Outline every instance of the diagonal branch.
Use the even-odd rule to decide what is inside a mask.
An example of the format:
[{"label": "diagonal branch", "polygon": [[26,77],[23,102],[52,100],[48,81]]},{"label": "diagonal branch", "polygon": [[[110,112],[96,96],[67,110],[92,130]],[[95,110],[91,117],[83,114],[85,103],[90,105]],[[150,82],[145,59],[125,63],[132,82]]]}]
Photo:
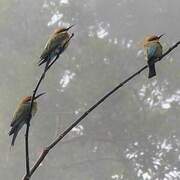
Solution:
[{"label": "diagonal branch", "polygon": [[[73,123],[61,134],[50,144],[45,148],[33,166],[30,171],[29,177],[31,177],[42,162],[49,152],[49,151],[53,149],[56,144],[62,139],[78,124],[92,111],[97,107],[109,97],[120,88],[126,84],[135,77],[143,71],[148,68],[148,65],[146,65],[126,79],[109,92],[105,95],[91,107],[79,118]],[[180,44],[180,42],[179,40],[176,44],[171,47],[160,57],[155,60],[155,63],[161,60],[167,55]],[[26,174],[23,178],[23,180],[27,180],[27,176]]]}]

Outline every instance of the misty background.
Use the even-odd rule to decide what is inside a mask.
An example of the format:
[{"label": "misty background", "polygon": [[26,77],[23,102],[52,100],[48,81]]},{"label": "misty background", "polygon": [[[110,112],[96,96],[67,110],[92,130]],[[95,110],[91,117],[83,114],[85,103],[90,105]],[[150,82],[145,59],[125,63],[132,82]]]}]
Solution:
[{"label": "misty background", "polygon": [[[20,180],[25,172],[24,128],[18,136],[14,148],[10,150],[11,137],[8,136],[9,126],[18,101],[23,95],[31,95],[44,67],[38,67],[37,63],[48,38],[55,28],[72,24],[77,24],[71,30],[75,35],[66,51],[60,57],[56,64],[48,73],[40,88],[39,93],[46,90],[47,94],[38,100],[38,112],[31,122],[30,135],[31,166],[42,151],[43,147],[47,145],[61,132],[66,128],[107,92],[130,75],[146,64],[142,49],[138,48],[138,43],[147,35],[154,33],[158,35],[163,33],[167,35],[160,39],[165,51],[172,45],[180,39],[180,0],[153,0],[149,1],[141,0],[57,0],[50,1],[40,0],[0,0],[0,96],[0,178],[8,180]],[[180,180],[180,113],[179,109],[180,105],[180,46],[157,64],[157,77],[148,80],[147,70],[142,73],[113,95],[91,113],[75,128],[52,150],[32,177],[32,180],[71,180]]]}]

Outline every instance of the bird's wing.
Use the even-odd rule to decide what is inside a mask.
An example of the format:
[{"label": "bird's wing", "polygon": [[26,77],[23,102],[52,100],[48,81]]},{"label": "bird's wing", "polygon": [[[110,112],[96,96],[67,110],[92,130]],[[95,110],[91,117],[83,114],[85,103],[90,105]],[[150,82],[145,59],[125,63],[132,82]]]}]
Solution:
[{"label": "bird's wing", "polygon": [[147,56],[148,60],[155,58],[158,48],[157,46],[149,46],[147,49]]},{"label": "bird's wing", "polygon": [[25,103],[27,104],[24,104],[18,107],[13,116],[13,119],[10,125],[12,127],[14,127],[18,125],[24,120],[28,118],[28,114],[30,107],[30,103]]},{"label": "bird's wing", "polygon": [[63,46],[69,37],[67,32],[63,32],[63,33],[56,35],[51,36],[48,41],[45,47],[43,52],[40,57],[41,61],[42,59],[46,59],[51,53],[53,51],[58,47],[62,47],[60,46],[64,47]]}]

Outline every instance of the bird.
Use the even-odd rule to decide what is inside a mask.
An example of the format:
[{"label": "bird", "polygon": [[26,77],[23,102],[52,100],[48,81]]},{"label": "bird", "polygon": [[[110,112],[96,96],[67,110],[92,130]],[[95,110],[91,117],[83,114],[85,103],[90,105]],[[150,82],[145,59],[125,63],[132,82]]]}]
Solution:
[{"label": "bird", "polygon": [[161,44],[159,40],[160,40],[160,39],[164,34],[159,35],[161,36],[154,35],[150,35],[145,37],[143,43],[144,51],[148,64],[149,69],[149,73],[148,78],[152,78],[152,77],[156,76],[155,61],[154,63],[155,59],[156,59],[162,56],[163,49]]},{"label": "bird", "polygon": [[[30,112],[32,96],[24,96],[20,101],[15,112],[14,113],[13,118],[10,125],[11,127],[10,131],[9,132],[9,136],[13,135],[11,143],[11,146],[14,146],[15,141],[18,134],[18,133],[23,126],[26,123],[30,116]],[[32,108],[32,116],[34,116],[36,114],[37,110],[37,104],[36,99],[45,94],[46,93],[41,93],[34,98]]]},{"label": "bird", "polygon": [[40,66],[45,63],[46,63],[44,71],[45,73],[55,61],[59,58],[60,54],[64,52],[64,50],[68,47],[70,40],[74,35],[74,33],[71,34],[71,37],[70,35],[67,31],[75,25],[72,25],[67,28],[63,27],[61,27],[57,28],[50,36],[48,40],[40,57],[40,60],[38,64]]}]

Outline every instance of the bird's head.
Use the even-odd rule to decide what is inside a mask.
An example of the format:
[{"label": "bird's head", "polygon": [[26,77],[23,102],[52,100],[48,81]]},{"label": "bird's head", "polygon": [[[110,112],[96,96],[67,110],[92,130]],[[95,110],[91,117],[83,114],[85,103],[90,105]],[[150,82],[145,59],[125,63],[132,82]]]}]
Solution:
[{"label": "bird's head", "polygon": [[146,37],[144,41],[146,42],[159,41],[159,39],[163,36],[165,35],[163,34],[162,34],[158,36],[156,35],[151,35]]},{"label": "bird's head", "polygon": [[154,42],[159,42],[160,38],[166,34],[162,34],[158,36],[156,35],[150,35],[145,37],[143,41],[139,42],[138,45],[141,49],[142,48],[148,45],[149,43]]},{"label": "bird's head", "polygon": [[69,28],[61,27],[57,28],[54,33],[54,34],[58,34],[64,32],[66,32],[74,26],[76,25],[72,25],[68,27]]},{"label": "bird's head", "polygon": [[[24,103],[22,104],[26,103],[31,102],[32,98],[32,96],[25,96],[24,98],[23,96],[21,103]],[[34,101],[40,97],[41,96],[45,94],[45,92],[43,93],[41,93],[36,96],[35,95]]]}]

